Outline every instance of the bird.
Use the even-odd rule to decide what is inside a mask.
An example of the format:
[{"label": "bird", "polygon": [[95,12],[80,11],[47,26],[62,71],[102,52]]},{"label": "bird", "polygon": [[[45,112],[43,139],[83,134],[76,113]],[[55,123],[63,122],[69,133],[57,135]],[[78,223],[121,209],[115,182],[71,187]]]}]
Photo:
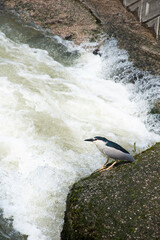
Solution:
[{"label": "bird", "polygon": [[[123,160],[128,162],[132,162],[135,161],[134,157],[126,150],[118,144],[105,138],[106,137],[97,136],[93,138],[86,139],[83,141],[89,141],[95,143],[97,147],[103,154],[107,156],[107,160],[103,166],[94,172],[102,172],[111,169],[118,161],[119,160]],[[115,160],[107,169],[106,167],[107,163],[109,162],[109,158],[111,158]]]}]

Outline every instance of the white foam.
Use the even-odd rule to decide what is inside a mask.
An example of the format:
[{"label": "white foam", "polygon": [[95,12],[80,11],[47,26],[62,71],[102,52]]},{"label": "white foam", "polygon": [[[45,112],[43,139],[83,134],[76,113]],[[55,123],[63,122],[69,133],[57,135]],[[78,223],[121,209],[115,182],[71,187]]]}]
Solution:
[{"label": "white foam", "polygon": [[[66,197],[70,186],[80,178],[89,174],[104,163],[105,159],[92,144],[86,144],[83,139],[97,135],[101,135],[119,143],[132,152],[134,141],[137,146],[137,152],[160,140],[159,136],[149,131],[143,121],[144,117],[140,115],[139,107],[132,94],[124,84],[115,82],[108,74],[114,62],[112,58],[104,59],[84,51],[81,57],[71,67],[65,67],[51,58],[46,51],[38,49],[31,49],[28,45],[16,44],[8,39],[1,32],[0,37],[0,64],[1,68],[0,77],[0,178],[1,185],[0,198],[0,206],[4,211],[6,217],[13,216],[15,228],[22,233],[29,235],[28,240],[60,240],[60,232],[62,228]],[[104,65],[108,69],[104,72]],[[122,53],[126,59],[126,53]],[[144,100],[143,105],[147,104]]]}]

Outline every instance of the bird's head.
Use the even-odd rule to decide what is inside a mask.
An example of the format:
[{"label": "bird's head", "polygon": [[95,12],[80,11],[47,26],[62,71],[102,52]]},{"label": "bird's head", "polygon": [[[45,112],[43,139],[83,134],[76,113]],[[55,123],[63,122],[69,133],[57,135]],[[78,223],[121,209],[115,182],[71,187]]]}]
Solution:
[{"label": "bird's head", "polygon": [[88,141],[96,143],[100,141],[103,142],[105,142],[105,144],[108,140],[106,138],[98,136],[96,136],[96,137],[88,139],[83,140],[86,141]]}]

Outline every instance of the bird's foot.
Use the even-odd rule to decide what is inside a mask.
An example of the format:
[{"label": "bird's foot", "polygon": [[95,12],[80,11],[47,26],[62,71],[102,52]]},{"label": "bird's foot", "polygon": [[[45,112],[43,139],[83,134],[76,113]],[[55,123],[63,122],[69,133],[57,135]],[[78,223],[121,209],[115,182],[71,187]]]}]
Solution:
[{"label": "bird's foot", "polygon": [[99,172],[106,168],[107,164],[109,161],[109,157],[108,157],[106,162],[105,163],[101,168],[96,170],[95,172],[94,170],[94,173]]},{"label": "bird's foot", "polygon": [[95,171],[93,172],[95,173],[99,172],[105,169],[107,167],[105,166],[101,167],[100,169],[98,169]]},{"label": "bird's foot", "polygon": [[110,165],[107,169],[106,166],[104,166],[101,168],[95,171],[95,172],[93,173],[106,171],[112,168],[117,162],[118,161],[116,161],[112,163],[111,166]]}]

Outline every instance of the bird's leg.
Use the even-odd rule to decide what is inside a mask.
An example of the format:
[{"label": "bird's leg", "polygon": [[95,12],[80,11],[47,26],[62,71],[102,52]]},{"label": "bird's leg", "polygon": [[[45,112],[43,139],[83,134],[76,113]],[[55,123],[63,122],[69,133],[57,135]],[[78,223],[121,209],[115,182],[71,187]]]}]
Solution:
[{"label": "bird's leg", "polygon": [[107,161],[105,163],[101,168],[96,170],[95,172],[94,170],[94,173],[98,172],[106,168],[106,166],[109,161],[109,157],[107,157]]},{"label": "bird's leg", "polygon": [[109,161],[109,156],[107,156],[107,160],[103,166],[103,167],[107,167],[106,166]]},{"label": "bird's leg", "polygon": [[112,163],[112,165],[107,168],[102,169],[98,172],[102,172],[110,169],[118,162],[116,161]]},{"label": "bird's leg", "polygon": [[107,160],[102,167],[103,168],[98,169],[97,171],[106,167],[106,166],[109,161],[109,157],[107,155]]}]

